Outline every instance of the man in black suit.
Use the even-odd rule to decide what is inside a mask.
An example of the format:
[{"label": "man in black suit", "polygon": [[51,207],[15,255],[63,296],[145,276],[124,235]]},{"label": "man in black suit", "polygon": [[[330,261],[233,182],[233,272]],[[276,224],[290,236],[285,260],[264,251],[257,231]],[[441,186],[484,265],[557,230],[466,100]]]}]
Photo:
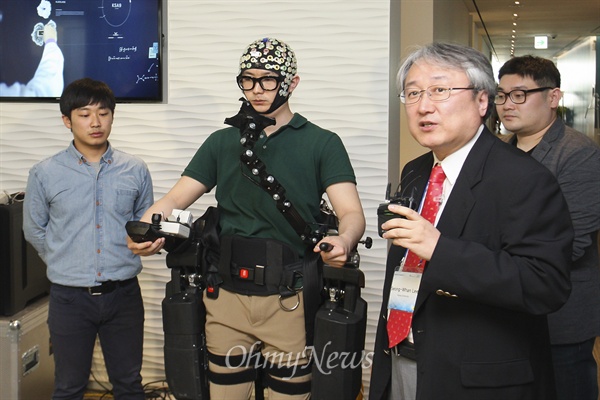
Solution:
[{"label": "man in black suit", "polygon": [[[415,204],[420,208],[432,167],[440,163],[445,175],[442,195],[437,198],[440,208],[433,223],[408,207],[390,205],[388,209],[399,216],[382,224],[384,238],[392,240],[377,333],[369,399],[472,400],[556,399],[546,315],[560,308],[567,300],[570,290],[568,267],[572,248],[573,230],[567,206],[556,180],[550,172],[530,157],[498,139],[483,125],[492,110],[496,88],[490,63],[481,53],[471,48],[457,45],[436,43],[413,52],[402,65],[397,80],[411,135],[430,152],[408,163],[403,170],[401,193],[414,196]],[[425,266],[416,283],[412,274],[412,285],[417,288],[409,336],[391,349],[388,338],[388,315],[395,306],[397,293],[410,292],[403,261],[408,251],[416,254]]]}]

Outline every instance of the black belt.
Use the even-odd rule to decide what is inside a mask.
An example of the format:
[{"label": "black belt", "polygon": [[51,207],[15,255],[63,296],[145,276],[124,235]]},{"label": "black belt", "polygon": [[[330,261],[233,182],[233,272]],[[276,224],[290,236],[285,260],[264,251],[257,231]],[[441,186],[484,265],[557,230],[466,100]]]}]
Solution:
[{"label": "black belt", "polygon": [[138,279],[136,277],[121,281],[110,281],[102,282],[101,285],[91,287],[83,288],[83,289],[87,290],[90,295],[100,295],[109,293],[113,291],[118,287],[125,286],[134,282]]},{"label": "black belt", "polygon": [[391,353],[397,356],[401,356],[411,360],[416,361],[417,360],[416,355],[414,343],[412,343],[405,339],[400,343],[393,347],[389,349],[390,353]]},{"label": "black belt", "polygon": [[77,289],[87,291],[91,295],[95,296],[109,293],[114,291],[118,287],[122,287],[128,285],[137,281],[137,276],[129,279],[121,281],[106,281],[97,286],[89,287],[79,287],[63,286],[72,289]]},{"label": "black belt", "polygon": [[296,289],[302,276],[303,264],[295,249],[285,243],[273,239],[253,238],[226,235],[221,237],[219,274],[223,281],[223,288],[238,294],[264,296],[280,293],[284,298],[296,294]]}]

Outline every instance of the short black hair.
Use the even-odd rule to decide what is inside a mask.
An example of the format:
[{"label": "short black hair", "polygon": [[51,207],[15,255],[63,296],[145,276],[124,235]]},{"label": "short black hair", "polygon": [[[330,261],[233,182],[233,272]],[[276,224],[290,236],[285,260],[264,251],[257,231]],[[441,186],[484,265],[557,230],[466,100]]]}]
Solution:
[{"label": "short black hair", "polygon": [[529,77],[541,87],[545,87],[560,88],[561,80],[560,72],[552,61],[544,58],[530,55],[524,55],[526,56],[514,57],[507,61],[500,69],[498,75],[498,79],[501,79],[505,75],[514,74],[523,77]]},{"label": "short black hair", "polygon": [[65,88],[60,98],[60,110],[63,115],[70,118],[73,110],[87,106],[91,104],[98,104],[109,109],[114,113],[116,102],[114,93],[106,83],[88,78],[82,78],[71,83]]}]

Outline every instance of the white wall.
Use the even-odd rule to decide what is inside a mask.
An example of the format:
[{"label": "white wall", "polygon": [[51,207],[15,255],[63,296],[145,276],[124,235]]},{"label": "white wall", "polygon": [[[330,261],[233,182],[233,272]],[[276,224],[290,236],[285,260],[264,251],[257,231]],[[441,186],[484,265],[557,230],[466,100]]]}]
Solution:
[{"label": "white wall", "polygon": [[573,122],[567,121],[572,127],[594,139],[594,128],[595,106],[594,94],[597,92],[596,83],[596,36],[583,39],[579,44],[557,59],[556,63],[561,75],[561,88],[563,93],[563,97],[560,105],[569,108],[573,113]]},{"label": "white wall", "polygon": [[[240,93],[234,81],[241,52],[251,41],[267,36],[275,36],[285,41],[296,51],[299,62],[300,85],[291,100],[292,108],[323,127],[337,132],[346,144],[358,178],[358,188],[368,221],[366,234],[374,239],[373,249],[360,251],[367,282],[363,294],[369,304],[367,351],[372,350],[384,274],[386,243],[376,235],[376,209],[384,194],[387,178],[389,40],[390,2],[386,0],[314,0],[292,1],[168,0],[168,101],[164,104],[118,104],[111,142],[115,147],[140,156],[148,163],[154,180],[156,198],[160,198],[175,182],[197,148],[211,132],[224,126],[223,119],[238,112]],[[64,148],[72,136],[62,125],[57,104],[16,103],[0,103],[0,189],[10,193],[24,190],[29,168],[36,162]],[[162,255],[144,259],[144,269],[140,276],[146,308],[146,322],[143,373],[145,383],[164,378],[162,349],[163,339],[160,305],[169,274]],[[103,383],[107,382],[100,352],[95,352],[94,375]],[[214,202],[213,196],[207,195],[191,207],[195,217]],[[369,368],[364,370],[364,381],[368,388]]]},{"label": "white wall", "polygon": [[[391,83],[395,92],[396,76],[397,71],[403,60],[415,47],[428,44],[434,41],[456,43],[471,46],[483,50],[471,42],[472,24],[472,19],[465,5],[463,0],[401,0],[399,8],[399,12],[394,23],[399,23],[400,34],[398,40],[400,51],[400,60],[396,60],[392,65],[394,69]],[[397,167],[401,170],[407,162],[430,150],[418,144],[410,134],[407,125],[404,112],[404,107],[397,102],[400,112],[399,164]],[[398,133],[390,128],[390,135]],[[390,168],[396,167],[391,164]]]}]

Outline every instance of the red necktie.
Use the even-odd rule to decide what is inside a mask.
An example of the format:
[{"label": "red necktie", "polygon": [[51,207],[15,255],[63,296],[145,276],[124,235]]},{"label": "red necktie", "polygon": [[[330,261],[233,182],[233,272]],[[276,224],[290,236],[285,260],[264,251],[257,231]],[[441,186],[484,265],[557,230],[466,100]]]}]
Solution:
[{"label": "red necktie", "polygon": [[[432,170],[429,179],[426,195],[420,215],[435,225],[435,220],[442,200],[443,184],[446,177],[440,164],[436,164]],[[400,310],[390,309],[387,326],[389,343],[390,348],[395,346],[407,337],[410,330],[412,319],[412,313]],[[412,252],[408,251],[404,265],[402,269],[403,272],[411,272],[422,273],[424,268],[425,262]]]}]

